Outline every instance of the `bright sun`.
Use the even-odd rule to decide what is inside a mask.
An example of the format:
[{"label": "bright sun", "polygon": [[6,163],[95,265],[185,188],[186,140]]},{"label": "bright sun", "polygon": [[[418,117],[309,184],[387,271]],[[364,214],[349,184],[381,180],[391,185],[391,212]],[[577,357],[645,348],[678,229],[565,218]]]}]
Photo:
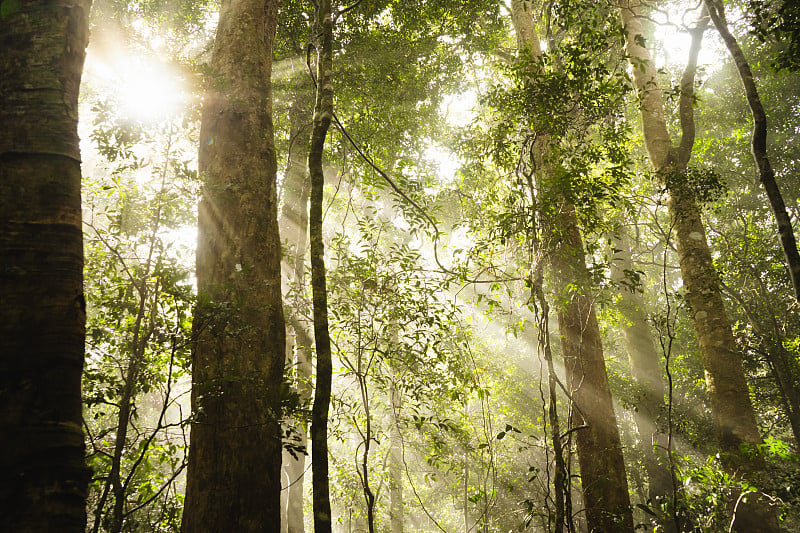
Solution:
[{"label": "bright sun", "polygon": [[122,105],[122,109],[130,118],[146,122],[157,121],[177,112],[179,112],[186,98],[179,79],[157,60],[141,60],[137,58],[129,62],[124,70],[119,73],[119,84],[117,89]]},{"label": "bright sun", "polygon": [[[655,42],[660,44],[660,51],[656,52],[655,59],[657,67],[668,65],[685,65],[689,55],[692,38],[686,27],[694,26],[697,16],[696,10],[691,10],[684,12],[677,10],[666,12],[656,12],[653,17],[655,22],[654,35]],[[720,58],[723,54],[723,48],[711,26],[704,36],[697,63],[708,68],[718,64]]]},{"label": "bright sun", "polygon": [[86,73],[93,78],[92,84],[100,90],[106,92],[119,102],[121,111],[128,119],[144,122],[157,122],[181,111],[187,103],[188,93],[185,87],[185,82],[176,71],[154,53],[139,53],[128,48],[112,37],[103,35],[95,47],[90,47],[86,61]]}]

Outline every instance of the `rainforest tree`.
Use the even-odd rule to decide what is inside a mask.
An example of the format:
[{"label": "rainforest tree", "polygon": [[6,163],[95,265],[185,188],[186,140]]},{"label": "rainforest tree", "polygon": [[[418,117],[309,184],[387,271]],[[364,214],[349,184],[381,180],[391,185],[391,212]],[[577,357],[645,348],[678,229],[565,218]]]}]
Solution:
[{"label": "rainforest tree", "polygon": [[[575,428],[583,491],[587,510],[587,523],[590,530],[605,531],[632,531],[633,527],[624,463],[606,371],[601,338],[592,300],[590,275],[586,266],[585,253],[574,201],[565,182],[579,176],[570,176],[566,166],[559,159],[558,144],[568,132],[541,125],[546,123],[535,116],[530,140],[524,143],[530,147],[520,155],[522,172],[534,185],[529,193],[535,202],[541,202],[538,215],[543,229],[542,240],[555,283],[555,302],[569,393],[575,404],[572,424]],[[548,80],[538,33],[534,27],[533,3],[515,0],[512,4],[512,16],[523,60],[530,63],[531,84]],[[575,114],[584,112],[577,104]],[[560,438],[553,446],[561,447]],[[558,191],[559,184],[566,190]]]},{"label": "rainforest tree", "polygon": [[[791,1],[724,2],[688,2],[435,0],[326,2],[227,0],[212,2],[95,1],[80,100],[83,211],[79,208],[75,97],[85,41],[85,4],[60,4],[59,12],[6,0],[0,2],[1,69],[0,150],[4,336],[0,390],[4,425],[3,521],[18,530],[165,531],[308,531],[331,531],[773,531],[798,529],[800,493],[796,464],[800,381],[797,305],[769,195],[753,168],[752,148],[783,197],[783,236],[798,231],[798,74],[791,53],[796,20]],[[83,233],[86,314],[83,420],[77,382],[82,341],[81,224]]]},{"label": "rainforest tree", "polygon": [[204,105],[200,135],[199,171],[204,185],[199,209],[197,265],[198,301],[193,324],[192,406],[193,416],[186,499],[182,528],[184,532],[218,530],[260,531],[280,517],[280,466],[281,462],[280,393],[285,357],[285,331],[280,290],[280,242],[277,223],[277,165],[273,136],[271,86],[272,45],[277,21],[277,2],[229,0],[222,4]]},{"label": "rainforest tree", "polygon": [[85,302],[83,292],[83,251],[80,189],[81,161],[78,139],[78,95],[88,37],[89,1],[1,3],[0,40],[3,52],[0,64],[0,218],[0,288],[3,302],[1,319],[3,344],[0,366],[0,423],[3,429],[2,480],[0,484],[0,520],[5,528],[16,531],[84,531],[86,519],[85,501],[89,472],[85,465],[80,396],[80,378],[84,360]]}]

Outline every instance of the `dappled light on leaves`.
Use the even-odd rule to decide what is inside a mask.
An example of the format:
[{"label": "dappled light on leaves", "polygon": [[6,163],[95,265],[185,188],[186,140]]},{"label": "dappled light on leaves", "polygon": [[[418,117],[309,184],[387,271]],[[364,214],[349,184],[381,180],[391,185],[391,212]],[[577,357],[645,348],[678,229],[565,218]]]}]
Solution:
[{"label": "dappled light on leaves", "polygon": [[[86,494],[89,532],[204,530],[203,512],[225,502],[215,522],[247,531],[281,526],[280,533],[311,532],[313,498],[320,532],[443,532],[715,532],[781,520],[786,531],[799,528],[800,320],[778,235],[750,153],[753,122],[739,79],[714,25],[701,17],[705,3],[572,0],[332,2],[330,19],[306,1],[267,2],[277,13],[275,47],[248,15],[229,20],[233,8],[264,16],[258,1],[97,2],[81,89],[80,118],[86,330],[83,403],[86,461],[95,470]],[[766,144],[789,219],[787,228],[798,229],[800,79],[786,54],[793,25],[786,1],[726,3],[727,22],[748,61],[769,119]],[[25,129],[0,136],[2,162],[60,157],[62,146],[35,152]],[[35,210],[29,188],[19,186],[5,197]],[[2,2],[0,34],[15,17],[16,2]],[[34,194],[52,199],[61,194],[56,178]],[[201,472],[187,498],[186,469]],[[201,471],[220,467],[219,477],[204,479]],[[327,458],[326,476],[311,474]]]}]

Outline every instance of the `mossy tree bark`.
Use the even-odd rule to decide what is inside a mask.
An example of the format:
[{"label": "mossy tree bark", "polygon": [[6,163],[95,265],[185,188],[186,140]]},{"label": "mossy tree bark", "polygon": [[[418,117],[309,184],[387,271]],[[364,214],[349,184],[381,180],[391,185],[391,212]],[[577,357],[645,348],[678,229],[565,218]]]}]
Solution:
[{"label": "mossy tree bark", "polygon": [[[549,257],[556,288],[556,304],[560,337],[571,398],[575,404],[573,425],[582,426],[576,433],[576,438],[587,522],[590,531],[617,532],[633,532],[633,521],[620,439],[609,386],[599,328],[592,298],[590,276],[585,263],[585,252],[574,207],[562,198],[549,198],[559,204],[548,208],[542,219],[546,234],[543,245]],[[520,52],[529,54],[536,60],[542,53],[533,18],[532,3],[526,0],[511,0],[512,21],[516,31]],[[552,140],[545,134],[540,134],[533,147],[537,170],[543,180],[552,179],[556,170],[550,154]]]},{"label": "mossy tree bark", "polygon": [[281,298],[280,267],[281,248],[277,222],[276,159],[273,136],[270,75],[278,4],[275,0],[223,0],[210,68],[212,72],[202,114],[199,168],[205,184],[199,209],[197,262],[198,302],[194,322],[192,407],[193,416],[186,499],[182,528],[183,532],[277,530],[280,513],[280,466],[281,462],[280,393],[285,357],[285,332]]},{"label": "mossy tree bark", "polygon": [[0,334],[2,340],[0,363],[0,529],[18,532],[60,531],[77,533],[85,530],[87,485],[91,474],[85,464],[82,426],[81,375],[84,359],[85,303],[83,293],[83,260],[80,151],[77,132],[79,88],[88,38],[88,16],[91,2],[84,0],[1,2],[0,39],[0,231]]},{"label": "mossy tree bark", "polygon": [[[753,459],[744,450],[761,442],[756,419],[742,365],[742,357],[733,337],[730,322],[721,297],[719,277],[714,267],[698,203],[687,187],[671,186],[668,206],[675,235],[680,268],[688,302],[700,348],[716,434],[724,464],[730,471],[751,476],[763,466],[758,459]],[[681,83],[680,116],[682,134],[679,145],[673,146],[666,126],[665,111],[656,70],[645,44],[641,20],[642,1],[636,0],[619,0],[619,8],[627,33],[626,47],[632,64],[635,83],[639,91],[644,141],[653,170],[662,180],[671,174],[685,172],[690,159],[695,135],[693,111],[694,78],[700,43],[708,22],[708,15],[704,12],[694,31],[690,55]],[[763,505],[745,504],[739,506],[734,531],[779,531],[776,516]]]}]

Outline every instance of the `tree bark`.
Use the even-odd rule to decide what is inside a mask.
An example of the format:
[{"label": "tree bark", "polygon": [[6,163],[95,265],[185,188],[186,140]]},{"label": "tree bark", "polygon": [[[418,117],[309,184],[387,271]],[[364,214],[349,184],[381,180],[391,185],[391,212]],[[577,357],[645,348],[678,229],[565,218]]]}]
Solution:
[{"label": "tree bark", "polygon": [[330,0],[319,0],[314,30],[317,35],[317,87],[311,143],[308,160],[311,187],[309,220],[311,276],[313,300],[314,334],[317,359],[316,378],[311,427],[312,453],[313,512],[316,533],[330,533],[332,525],[330,498],[327,434],[329,406],[331,398],[332,358],[328,322],[326,277],[324,258],[324,244],[322,230],[322,210],[324,181],[323,156],[326,137],[333,116],[332,55],[333,29],[333,14]]},{"label": "tree bark", "polygon": [[280,289],[280,241],[277,222],[276,159],[273,137],[270,73],[278,3],[272,0],[223,0],[211,63],[212,80],[204,104],[201,127],[199,168],[205,184],[199,210],[197,264],[198,301],[194,321],[192,408],[193,416],[186,496],[182,532],[277,530],[280,513],[280,390],[284,369],[285,332]]},{"label": "tree bark", "polygon": [[[570,393],[575,405],[573,424],[579,426],[576,437],[587,521],[590,531],[617,532],[633,532],[633,521],[620,439],[609,386],[598,324],[590,292],[590,277],[585,264],[585,253],[574,207],[561,199],[555,215],[547,215],[543,225],[550,232],[544,245],[550,257],[550,263],[556,283],[559,332]],[[511,8],[512,20],[517,33],[520,52],[529,54],[535,59],[542,54],[532,16],[532,3],[526,0],[512,0]],[[547,161],[552,141],[546,134],[541,134],[533,149],[539,173],[546,175],[553,173],[552,163]]]},{"label": "tree bark", "polygon": [[0,361],[0,519],[3,530],[19,532],[59,531],[83,533],[86,523],[86,494],[90,473],[85,463],[82,425],[81,376],[84,358],[85,304],[83,293],[83,262],[80,149],[77,131],[78,95],[88,37],[88,16],[91,2],[86,0],[3,2],[0,26],[0,253],[0,336],[3,340]]},{"label": "tree bark", "polygon": [[[750,476],[762,467],[761,461],[743,452],[761,442],[742,364],[742,356],[734,341],[730,322],[721,297],[719,279],[713,264],[699,207],[693,195],[682,186],[670,187],[668,207],[675,232],[680,268],[705,370],[705,376],[715,429],[724,465],[729,471]],[[638,0],[619,0],[620,12],[627,31],[626,47],[633,67],[634,80],[639,91],[645,147],[654,170],[662,180],[672,173],[685,171],[690,158],[695,135],[692,104],[695,66],[703,33],[707,24],[707,13],[695,29],[689,59],[681,83],[680,112],[682,135],[679,146],[673,147],[666,125],[664,106],[654,64],[644,44],[640,15],[642,3]],[[764,505],[751,501],[740,506],[734,526],[734,531],[780,531],[775,514]]]},{"label": "tree bark", "polygon": [[658,422],[664,407],[665,388],[660,364],[661,359],[657,351],[647,319],[644,300],[640,288],[632,284],[629,276],[635,269],[631,254],[631,248],[629,238],[624,229],[620,229],[620,234],[613,237],[614,254],[612,258],[611,273],[612,279],[621,286],[619,290],[620,298],[617,307],[620,311],[623,340],[631,367],[632,375],[640,393],[634,417],[642,444],[642,450],[649,483],[649,496],[652,501],[663,501],[673,490],[672,475],[668,467],[669,459],[667,454],[668,436],[659,429]]},{"label": "tree bark", "polygon": [[751,112],[754,124],[751,145],[751,149],[760,180],[768,197],[776,222],[780,239],[787,263],[790,276],[795,292],[795,299],[800,303],[800,257],[790,218],[767,153],[767,121],[751,68],[735,37],[729,31],[723,4],[721,0],[703,0],[711,18],[726,45],[735,63]]},{"label": "tree bark", "polygon": [[554,243],[550,260],[557,289],[557,314],[568,388],[575,405],[571,426],[579,427],[575,435],[589,532],[633,532],[633,522],[620,438],[607,375],[600,333],[591,292],[590,274],[585,264],[585,253],[574,210],[571,206],[563,206],[552,228]]}]

